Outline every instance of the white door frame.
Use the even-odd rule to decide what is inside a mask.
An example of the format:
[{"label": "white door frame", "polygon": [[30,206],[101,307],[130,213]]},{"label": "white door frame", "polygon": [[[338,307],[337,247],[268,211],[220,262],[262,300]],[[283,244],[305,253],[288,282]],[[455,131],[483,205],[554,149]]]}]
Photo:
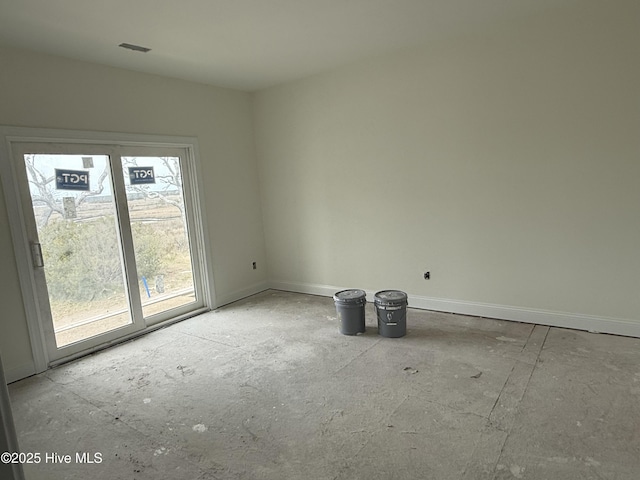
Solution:
[{"label": "white door frame", "polygon": [[[52,363],[47,351],[41,311],[39,307],[32,259],[17,179],[16,167],[13,160],[12,144],[19,143],[97,144],[136,147],[164,147],[185,149],[187,153],[187,167],[185,173],[193,190],[187,193],[194,214],[199,221],[195,222],[194,245],[198,250],[203,273],[202,278],[205,309],[212,309],[216,305],[209,237],[206,218],[203,182],[201,174],[197,138],[187,137],[63,130],[0,126],[0,169],[7,206],[9,220],[33,357],[35,373],[44,372]],[[180,317],[145,328],[142,332],[151,330],[180,319]],[[72,357],[80,356],[104,346],[89,349]],[[118,339],[118,343],[141,333],[137,333]],[[68,359],[63,359],[54,363],[60,363]]]}]

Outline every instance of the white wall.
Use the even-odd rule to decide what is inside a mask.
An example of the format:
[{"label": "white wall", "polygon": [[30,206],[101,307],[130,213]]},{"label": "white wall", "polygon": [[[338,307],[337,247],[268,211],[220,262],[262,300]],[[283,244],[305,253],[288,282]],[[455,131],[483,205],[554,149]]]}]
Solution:
[{"label": "white wall", "polygon": [[[640,335],[640,3],[625,0],[613,2],[578,2],[574,8],[504,26],[458,40],[386,56],[256,93],[255,100],[256,140],[260,172],[268,264],[272,286],[326,294],[335,288],[402,289],[410,294],[410,304],[453,311]],[[422,279],[424,270],[431,270],[432,281]]]},{"label": "white wall", "polygon": [[[7,48],[0,48],[0,125],[117,132],[159,134],[197,137],[199,144],[217,298],[218,304],[231,301],[264,288],[266,284],[266,265],[253,137],[251,96],[245,93],[43,55]],[[7,376],[11,381],[33,368],[28,334],[9,229],[4,195],[0,195],[0,303],[2,307],[0,344],[3,354]],[[251,270],[251,261],[258,261],[258,271]]]}]

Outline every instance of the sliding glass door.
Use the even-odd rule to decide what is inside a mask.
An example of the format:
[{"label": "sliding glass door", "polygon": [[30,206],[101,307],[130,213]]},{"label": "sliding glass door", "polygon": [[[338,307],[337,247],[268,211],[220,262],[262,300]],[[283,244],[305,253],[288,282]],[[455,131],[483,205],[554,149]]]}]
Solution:
[{"label": "sliding glass door", "polygon": [[125,337],[156,323],[205,309],[206,305],[203,289],[203,262],[198,252],[202,243],[197,226],[197,214],[186,151],[180,148],[146,147],[63,143],[17,143],[12,146],[26,232],[32,257],[34,282],[41,323],[49,359],[54,361]]}]

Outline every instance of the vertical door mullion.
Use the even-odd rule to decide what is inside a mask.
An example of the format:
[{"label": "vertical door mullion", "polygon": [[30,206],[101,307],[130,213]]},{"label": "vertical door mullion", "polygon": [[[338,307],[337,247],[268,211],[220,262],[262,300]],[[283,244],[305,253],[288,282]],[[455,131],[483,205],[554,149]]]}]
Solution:
[{"label": "vertical door mullion", "polygon": [[132,232],[125,187],[121,155],[117,149],[114,149],[111,158],[111,162],[114,194],[121,241],[121,255],[123,260],[132,318],[133,323],[141,328],[145,327],[142,311],[141,301],[138,284],[137,271]]}]

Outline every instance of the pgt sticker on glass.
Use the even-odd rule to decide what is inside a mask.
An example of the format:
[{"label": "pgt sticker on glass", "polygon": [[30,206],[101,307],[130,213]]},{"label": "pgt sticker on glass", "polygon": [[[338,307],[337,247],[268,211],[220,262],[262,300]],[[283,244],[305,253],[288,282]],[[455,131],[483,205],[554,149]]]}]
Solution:
[{"label": "pgt sticker on glass", "polygon": [[148,184],[152,184],[156,183],[154,173],[154,167],[129,167],[129,176],[131,185]]},{"label": "pgt sticker on glass", "polygon": [[56,189],[61,190],[90,191],[89,178],[89,171],[71,170],[55,169],[56,183]]}]

